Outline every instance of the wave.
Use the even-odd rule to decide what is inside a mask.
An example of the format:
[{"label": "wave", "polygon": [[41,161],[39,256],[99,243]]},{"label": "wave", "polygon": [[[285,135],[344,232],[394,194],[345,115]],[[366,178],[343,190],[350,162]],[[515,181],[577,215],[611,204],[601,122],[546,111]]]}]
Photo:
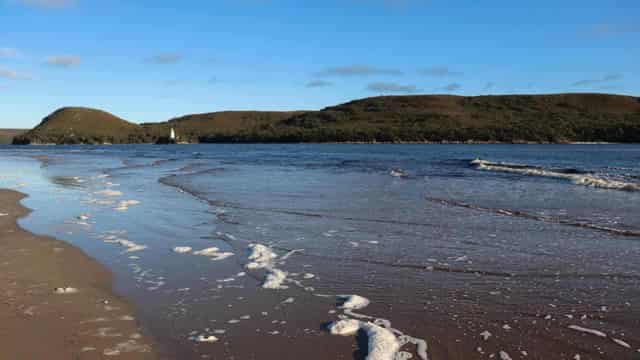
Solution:
[{"label": "wave", "polygon": [[490,208],[453,200],[443,199],[438,198],[426,197],[426,200],[448,206],[465,208],[475,210],[493,213],[498,215],[516,217],[532,220],[583,228],[610,233],[616,235],[634,237],[640,237],[640,230],[634,230],[614,228],[575,220],[552,217],[539,215],[517,210],[504,209],[498,208]]},{"label": "wave", "polygon": [[[344,216],[340,216],[327,213],[314,212],[301,210],[295,210],[283,208],[256,207],[234,203],[208,198],[206,194],[193,189],[180,181],[182,179],[194,176],[200,176],[204,174],[213,174],[225,171],[225,168],[214,168],[185,174],[172,174],[159,178],[158,182],[167,186],[173,187],[198,199],[214,207],[259,212],[263,212],[280,214],[304,217],[334,219],[346,221],[376,223],[400,225],[420,226],[425,227],[438,227],[438,224],[413,221],[407,221],[391,219]],[[222,216],[215,214],[218,218],[225,222],[236,224],[226,215],[222,214]]]},{"label": "wave", "polygon": [[546,177],[570,180],[575,184],[580,185],[598,188],[619,190],[632,191],[640,191],[640,183],[634,183],[610,179],[580,171],[576,169],[549,169],[523,164],[506,163],[498,162],[499,163],[476,159],[470,162],[470,165],[480,170],[510,173],[532,176]]}]

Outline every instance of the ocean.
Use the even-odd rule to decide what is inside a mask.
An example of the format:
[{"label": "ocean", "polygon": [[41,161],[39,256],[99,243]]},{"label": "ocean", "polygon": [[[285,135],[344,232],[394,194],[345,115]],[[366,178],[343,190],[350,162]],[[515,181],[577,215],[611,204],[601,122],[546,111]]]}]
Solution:
[{"label": "ocean", "polygon": [[[116,292],[136,305],[138,322],[155,338],[168,359],[360,359],[373,350],[371,338],[384,344],[386,330],[396,335],[400,349],[396,358],[464,359],[493,357],[505,359],[628,359],[640,346],[640,145],[363,145],[359,144],[239,145],[169,145],[0,147],[0,186],[29,194],[23,203],[34,211],[19,224],[31,232],[53,236],[77,246],[114,272]],[[349,319],[376,324],[367,341],[360,337],[331,335],[330,323]],[[202,342],[209,336],[216,336],[217,342]]]}]

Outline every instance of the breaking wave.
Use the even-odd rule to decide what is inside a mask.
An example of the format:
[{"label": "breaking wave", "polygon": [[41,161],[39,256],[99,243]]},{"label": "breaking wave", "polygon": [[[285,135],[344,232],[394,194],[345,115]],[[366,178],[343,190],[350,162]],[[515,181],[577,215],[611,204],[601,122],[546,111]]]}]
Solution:
[{"label": "breaking wave", "polygon": [[575,184],[580,185],[598,188],[631,191],[640,191],[640,183],[634,183],[610,179],[579,171],[575,169],[549,169],[523,164],[504,163],[498,162],[499,163],[478,159],[470,161],[470,165],[480,170],[518,174],[532,176],[546,177],[570,180]]}]

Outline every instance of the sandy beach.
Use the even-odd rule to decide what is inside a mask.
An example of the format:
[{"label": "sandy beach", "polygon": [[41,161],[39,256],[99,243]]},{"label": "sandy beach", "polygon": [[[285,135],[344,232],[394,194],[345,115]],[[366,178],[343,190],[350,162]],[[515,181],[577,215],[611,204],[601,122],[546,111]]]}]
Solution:
[{"label": "sandy beach", "polygon": [[151,345],[151,340],[143,334],[137,324],[132,306],[111,292],[112,282],[111,275],[106,269],[79,250],[63,242],[47,237],[35,235],[20,229],[16,220],[28,214],[29,210],[18,203],[26,195],[8,190],[0,190],[0,289],[0,323],[0,359],[102,359],[112,357],[120,359],[156,359],[157,355]]}]

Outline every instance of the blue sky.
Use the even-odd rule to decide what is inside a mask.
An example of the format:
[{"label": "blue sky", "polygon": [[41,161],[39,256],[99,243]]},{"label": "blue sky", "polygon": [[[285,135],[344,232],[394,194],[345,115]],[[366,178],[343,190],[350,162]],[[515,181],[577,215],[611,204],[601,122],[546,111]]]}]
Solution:
[{"label": "blue sky", "polygon": [[159,121],[187,113],[249,109],[269,110],[316,109],[358,98],[386,94],[443,93],[470,95],[498,93],[602,92],[640,95],[640,1],[540,0],[534,1],[352,0],[297,1],[259,0],[184,0],[180,2],[160,0],[0,0],[0,127],[33,127],[46,115],[61,106],[83,106],[101,108],[134,122]]}]

